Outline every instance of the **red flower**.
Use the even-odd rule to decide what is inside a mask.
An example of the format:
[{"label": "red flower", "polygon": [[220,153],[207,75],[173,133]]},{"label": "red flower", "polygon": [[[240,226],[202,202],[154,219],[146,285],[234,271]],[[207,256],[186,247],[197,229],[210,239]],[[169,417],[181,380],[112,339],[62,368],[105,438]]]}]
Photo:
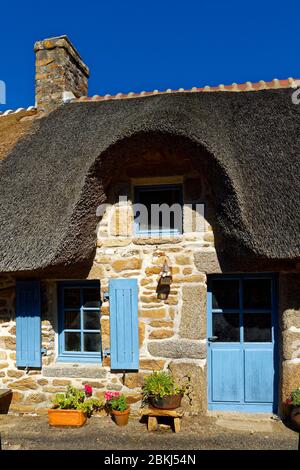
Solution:
[{"label": "red flower", "polygon": [[120,396],[120,392],[114,391],[116,392],[112,391],[106,391],[105,394],[105,399],[106,401],[110,401],[111,399],[115,397],[119,397]]},{"label": "red flower", "polygon": [[87,396],[91,396],[92,394],[92,387],[90,385],[86,384],[84,388],[85,389],[85,393]]},{"label": "red flower", "polygon": [[287,398],[285,403],[287,404],[285,405],[289,405],[293,403],[291,398]]}]

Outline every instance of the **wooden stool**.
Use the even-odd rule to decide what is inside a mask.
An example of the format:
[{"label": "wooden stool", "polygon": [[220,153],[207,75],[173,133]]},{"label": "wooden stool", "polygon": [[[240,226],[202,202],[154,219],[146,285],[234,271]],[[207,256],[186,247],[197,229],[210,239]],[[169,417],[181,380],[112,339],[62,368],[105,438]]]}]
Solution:
[{"label": "wooden stool", "polygon": [[154,431],[158,429],[158,422],[157,417],[169,417],[173,418],[174,422],[174,429],[175,433],[180,432],[180,420],[183,416],[183,412],[182,408],[178,408],[173,410],[167,410],[156,408],[148,407],[139,409],[139,414],[142,416],[148,416],[148,431]]}]

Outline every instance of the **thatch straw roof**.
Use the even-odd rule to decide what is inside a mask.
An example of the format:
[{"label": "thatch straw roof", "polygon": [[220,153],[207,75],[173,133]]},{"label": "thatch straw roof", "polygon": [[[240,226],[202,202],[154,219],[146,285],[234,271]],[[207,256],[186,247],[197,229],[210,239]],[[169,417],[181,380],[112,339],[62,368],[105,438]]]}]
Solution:
[{"label": "thatch straw roof", "polygon": [[9,151],[16,143],[22,136],[29,132],[32,125],[32,119],[36,113],[36,109],[30,110],[26,110],[25,109],[3,116],[0,115],[0,161],[6,157]]},{"label": "thatch straw roof", "polygon": [[197,166],[197,155],[208,171],[210,184],[219,186],[220,190],[216,192],[216,219],[220,231],[233,247],[243,248],[254,256],[271,260],[294,260],[300,257],[300,158],[300,107],[291,102],[292,89],[280,89],[243,93],[181,93],[136,99],[75,103],[66,104],[41,120],[34,132],[19,141],[0,165],[0,272],[35,270],[52,266],[87,262],[95,247],[96,208],[104,199],[104,188],[114,167],[109,164],[110,156],[120,142],[130,143],[130,137],[148,138],[152,135],[159,135],[190,147],[193,160]]}]

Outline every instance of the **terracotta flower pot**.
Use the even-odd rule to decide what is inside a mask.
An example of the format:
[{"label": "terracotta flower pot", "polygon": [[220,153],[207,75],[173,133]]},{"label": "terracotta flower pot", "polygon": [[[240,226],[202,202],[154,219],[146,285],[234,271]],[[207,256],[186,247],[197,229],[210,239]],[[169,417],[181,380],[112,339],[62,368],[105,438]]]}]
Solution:
[{"label": "terracotta flower pot", "polygon": [[49,425],[54,426],[73,426],[78,427],[83,426],[86,422],[87,418],[86,413],[80,410],[56,409],[48,409],[48,419]]},{"label": "terracotta flower pot", "polygon": [[150,403],[153,407],[161,409],[175,409],[181,406],[182,395],[181,394],[177,394],[175,395],[169,395],[171,396],[166,395],[162,398],[158,397],[151,397],[150,399]]},{"label": "terracotta flower pot", "polygon": [[295,426],[296,427],[300,430],[300,406],[296,406],[291,410],[290,417],[290,418],[292,422]]},{"label": "terracotta flower pot", "polygon": [[126,409],[128,410],[123,411],[111,410],[111,413],[115,422],[118,426],[124,426],[128,424],[129,415],[130,411],[130,408]]}]

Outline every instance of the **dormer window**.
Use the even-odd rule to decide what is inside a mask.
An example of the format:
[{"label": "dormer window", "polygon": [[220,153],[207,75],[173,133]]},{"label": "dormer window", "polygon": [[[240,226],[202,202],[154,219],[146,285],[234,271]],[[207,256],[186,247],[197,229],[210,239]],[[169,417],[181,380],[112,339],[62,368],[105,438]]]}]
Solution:
[{"label": "dormer window", "polygon": [[181,234],[183,231],[183,190],[181,184],[166,184],[162,185],[152,185],[136,186],[134,191],[135,211],[135,234],[142,236],[172,236]]}]

